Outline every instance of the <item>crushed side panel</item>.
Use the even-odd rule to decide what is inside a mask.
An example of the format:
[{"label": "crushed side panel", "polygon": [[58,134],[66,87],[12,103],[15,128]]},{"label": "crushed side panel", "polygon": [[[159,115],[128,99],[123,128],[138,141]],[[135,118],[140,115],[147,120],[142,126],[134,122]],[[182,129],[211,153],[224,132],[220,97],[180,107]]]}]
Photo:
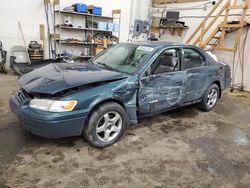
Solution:
[{"label": "crushed side panel", "polygon": [[134,82],[129,82],[121,88],[113,92],[114,99],[115,98],[117,98],[122,101],[125,107],[131,124],[136,124],[137,122],[137,95],[138,85],[138,81]]}]

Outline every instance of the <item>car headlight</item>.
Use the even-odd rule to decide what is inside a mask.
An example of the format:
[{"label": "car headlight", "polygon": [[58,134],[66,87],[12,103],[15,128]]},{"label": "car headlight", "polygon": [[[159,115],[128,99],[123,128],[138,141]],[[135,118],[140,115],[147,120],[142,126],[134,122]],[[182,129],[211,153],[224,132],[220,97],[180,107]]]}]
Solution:
[{"label": "car headlight", "polygon": [[29,106],[32,108],[41,110],[45,111],[54,112],[66,112],[71,111],[73,110],[77,103],[77,101],[76,100],[66,101],[60,101],[45,99],[34,99],[29,102]]}]

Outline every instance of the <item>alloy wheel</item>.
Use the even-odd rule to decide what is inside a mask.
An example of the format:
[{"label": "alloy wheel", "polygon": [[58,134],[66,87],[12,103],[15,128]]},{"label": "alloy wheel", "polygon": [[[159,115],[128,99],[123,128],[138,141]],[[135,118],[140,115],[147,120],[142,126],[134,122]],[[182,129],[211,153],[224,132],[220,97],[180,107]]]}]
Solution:
[{"label": "alloy wheel", "polygon": [[123,120],[121,116],[118,112],[112,111],[105,113],[99,120],[97,124],[96,131],[97,138],[104,142],[109,142],[115,139],[119,134],[122,128]]},{"label": "alloy wheel", "polygon": [[209,93],[207,97],[207,105],[210,109],[211,108],[216,104],[218,97],[218,92],[214,87]]}]

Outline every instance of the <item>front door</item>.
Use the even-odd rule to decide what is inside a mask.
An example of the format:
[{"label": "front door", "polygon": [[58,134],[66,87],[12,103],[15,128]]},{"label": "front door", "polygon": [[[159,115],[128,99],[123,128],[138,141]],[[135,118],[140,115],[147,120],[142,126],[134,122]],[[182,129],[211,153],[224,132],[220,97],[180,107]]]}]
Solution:
[{"label": "front door", "polygon": [[181,105],[184,95],[186,84],[187,76],[185,71],[180,71],[181,50],[177,49],[167,49],[160,54],[152,64],[149,69],[148,74],[141,78],[138,96],[139,115],[142,116],[148,115],[164,111]]}]

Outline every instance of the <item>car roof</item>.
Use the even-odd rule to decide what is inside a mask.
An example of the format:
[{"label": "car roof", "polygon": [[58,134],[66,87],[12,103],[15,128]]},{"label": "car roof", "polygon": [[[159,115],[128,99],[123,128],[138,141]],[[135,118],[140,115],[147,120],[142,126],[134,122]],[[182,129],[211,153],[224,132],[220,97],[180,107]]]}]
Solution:
[{"label": "car roof", "polygon": [[152,41],[133,41],[129,42],[125,42],[120,44],[125,44],[140,45],[150,46],[155,48],[156,47],[160,48],[174,46],[187,46],[192,47],[190,46],[194,47],[193,45],[189,45],[177,42],[168,42]]}]

